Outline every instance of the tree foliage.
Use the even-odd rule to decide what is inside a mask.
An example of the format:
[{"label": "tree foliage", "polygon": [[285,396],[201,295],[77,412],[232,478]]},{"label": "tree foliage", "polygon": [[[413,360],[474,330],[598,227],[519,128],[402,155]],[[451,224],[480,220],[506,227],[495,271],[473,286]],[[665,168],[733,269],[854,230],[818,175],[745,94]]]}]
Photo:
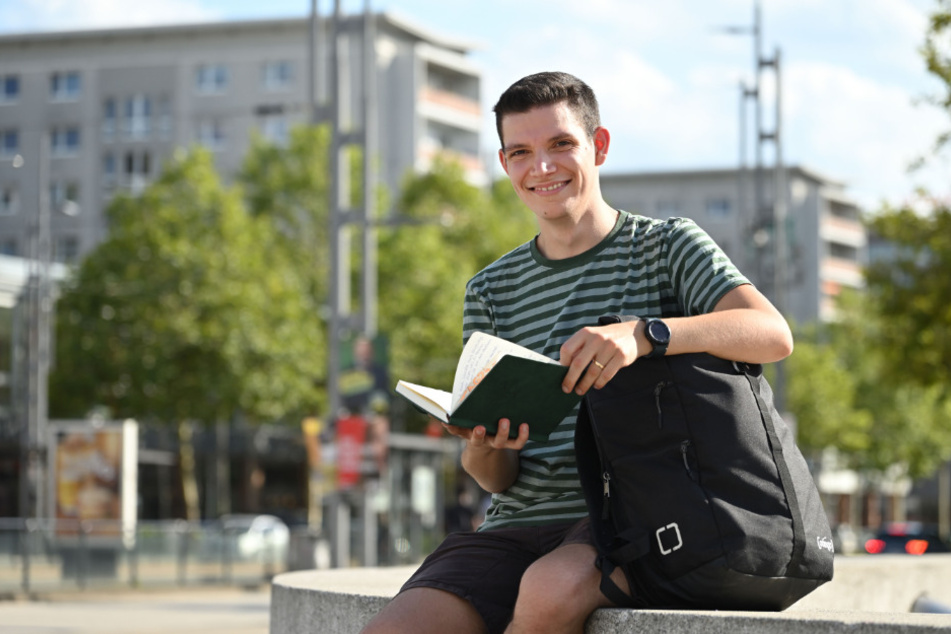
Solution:
[{"label": "tree foliage", "polygon": [[[86,258],[64,290],[58,309],[57,364],[51,379],[51,413],[61,417],[81,417],[94,407],[106,407],[112,416],[171,421],[192,420],[210,422],[226,418],[239,409],[254,417],[272,420],[321,411],[326,398],[323,378],[327,370],[326,333],[329,264],[329,133],[324,127],[294,129],[285,148],[255,140],[233,187],[223,186],[207,152],[196,149],[171,161],[157,180],[139,197],[118,196],[109,207],[110,237]],[[467,183],[461,167],[448,160],[436,160],[431,173],[409,176],[394,208],[397,220],[379,230],[379,328],[390,342],[394,376],[446,385],[451,379],[461,344],[462,299],[466,280],[503,252],[531,238],[535,231],[532,215],[523,209],[506,181],[486,190]],[[359,178],[351,178],[354,201],[359,199]],[[354,233],[353,250],[359,256],[360,236]],[[382,191],[376,209],[385,209]]]},{"label": "tree foliage", "polygon": [[[936,7],[929,17],[929,23],[921,53],[929,73],[942,82],[944,94],[930,97],[931,103],[951,115],[951,54],[947,43],[951,32],[951,0],[936,0]],[[933,153],[937,154],[946,148],[951,138],[951,130],[939,134],[934,143]]]},{"label": "tree foliage", "polygon": [[51,412],[57,416],[82,416],[93,406],[106,406],[114,417],[150,417],[165,421],[196,420],[211,422],[230,416],[237,408],[258,417],[278,417],[290,411],[312,409],[316,398],[312,382],[320,370],[311,351],[322,346],[322,332],[306,301],[297,267],[279,246],[280,238],[269,221],[247,214],[239,189],[222,187],[208,152],[196,149],[169,162],[160,178],[139,197],[118,196],[107,210],[111,228],[108,239],[85,259],[59,300],[57,329],[57,363],[51,378]]},{"label": "tree foliage", "polygon": [[438,159],[428,174],[408,177],[395,206],[395,221],[380,233],[380,327],[391,343],[392,373],[400,378],[450,388],[456,362],[461,351],[461,323],[465,283],[478,271],[506,251],[530,239],[535,233],[534,217],[521,206],[508,182],[497,183],[487,192],[466,182],[461,166],[450,161]]},{"label": "tree foliage", "polygon": [[879,342],[887,360],[884,369],[888,371],[890,381],[896,383],[912,383],[925,387],[939,386],[946,392],[951,386],[951,254],[951,211],[946,205],[938,204],[925,215],[907,208],[885,210],[871,220],[871,230],[891,245],[888,257],[871,263],[867,273],[868,293],[881,319],[889,326],[881,329]]}]

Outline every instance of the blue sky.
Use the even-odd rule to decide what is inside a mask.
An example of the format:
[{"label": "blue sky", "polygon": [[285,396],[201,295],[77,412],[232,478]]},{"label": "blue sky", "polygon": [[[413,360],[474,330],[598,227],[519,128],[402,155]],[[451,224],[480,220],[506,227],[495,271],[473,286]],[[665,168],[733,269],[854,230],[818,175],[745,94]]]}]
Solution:
[{"label": "blue sky", "polygon": [[[752,24],[753,0],[370,0],[372,9],[390,11],[429,30],[474,44],[474,60],[483,71],[486,152],[495,150],[490,109],[497,95],[520,76],[541,70],[562,70],[574,73],[593,86],[601,100],[603,122],[613,135],[606,171],[734,167],[738,160],[738,83],[752,80],[753,44],[751,37],[723,35],[716,27]],[[938,5],[936,0],[761,0],[763,54],[770,57],[778,46],[782,51],[784,157],[787,164],[802,164],[846,183],[850,194],[870,210],[884,199],[898,204],[922,184],[941,197],[951,194],[948,164],[939,162],[912,176],[905,166],[929,148],[938,134],[951,126],[949,116],[919,101],[941,88],[926,72],[917,51],[923,41],[928,12]],[[0,33],[308,15],[309,0],[82,0],[0,0]],[[771,127],[774,88],[767,75],[764,101]],[[343,0],[344,11],[362,11],[364,0]],[[332,10],[332,0],[318,0],[320,12]]]}]

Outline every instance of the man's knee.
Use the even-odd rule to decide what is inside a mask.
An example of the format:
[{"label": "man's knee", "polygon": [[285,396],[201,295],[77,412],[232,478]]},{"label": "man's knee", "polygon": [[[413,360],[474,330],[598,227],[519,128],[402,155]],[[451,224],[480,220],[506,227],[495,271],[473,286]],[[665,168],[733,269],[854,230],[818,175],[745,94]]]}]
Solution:
[{"label": "man's knee", "polygon": [[418,634],[425,633],[442,634],[449,631],[455,634],[484,634],[485,626],[480,615],[470,603],[451,593],[436,589],[426,588],[414,588],[397,595],[371,622],[366,625],[361,634]]},{"label": "man's knee", "polygon": [[600,591],[598,587],[598,570],[594,567],[593,558],[589,565],[576,561],[574,566],[565,566],[563,561],[541,559],[529,567],[522,579],[516,606],[516,611],[522,610],[537,614],[547,614],[555,618],[572,620],[580,615],[584,617],[596,608],[600,602]]}]

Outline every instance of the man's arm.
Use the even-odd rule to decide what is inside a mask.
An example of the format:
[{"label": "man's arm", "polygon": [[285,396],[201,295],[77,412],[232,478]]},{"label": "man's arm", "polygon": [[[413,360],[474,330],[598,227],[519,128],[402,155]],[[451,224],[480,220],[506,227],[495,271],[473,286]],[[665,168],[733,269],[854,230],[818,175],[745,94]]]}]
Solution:
[{"label": "man's arm", "polygon": [[452,434],[467,440],[461,458],[461,463],[466,472],[485,490],[492,493],[502,492],[515,482],[519,471],[519,450],[523,448],[528,439],[528,425],[524,423],[519,426],[519,436],[513,440],[509,438],[510,420],[500,419],[495,437],[487,436],[485,427],[480,425],[470,429],[444,424],[445,428]]},{"label": "man's arm", "polygon": [[[793,339],[787,322],[775,307],[752,285],[744,284],[729,291],[717,304],[712,312],[694,316],[663,319],[672,331],[667,355],[703,352],[731,360],[755,363],[777,362],[792,353]],[[645,335],[643,322],[638,321],[583,328],[573,335],[561,348],[561,363],[570,367],[562,387],[584,395],[591,387],[601,388],[622,368],[653,350]]]}]

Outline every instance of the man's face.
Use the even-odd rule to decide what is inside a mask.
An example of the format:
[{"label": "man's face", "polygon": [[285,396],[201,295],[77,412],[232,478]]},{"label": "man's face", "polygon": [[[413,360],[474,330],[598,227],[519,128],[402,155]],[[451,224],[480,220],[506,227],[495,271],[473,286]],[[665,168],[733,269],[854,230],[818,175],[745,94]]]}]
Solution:
[{"label": "man's face", "polygon": [[500,160],[519,197],[538,217],[540,221],[555,221],[568,216],[576,220],[586,211],[594,208],[600,200],[597,167],[603,163],[606,155],[609,136],[605,128],[598,128],[593,139],[589,138],[577,117],[565,102],[535,108],[527,112],[504,115],[502,122],[502,134],[505,146],[499,152]]}]

